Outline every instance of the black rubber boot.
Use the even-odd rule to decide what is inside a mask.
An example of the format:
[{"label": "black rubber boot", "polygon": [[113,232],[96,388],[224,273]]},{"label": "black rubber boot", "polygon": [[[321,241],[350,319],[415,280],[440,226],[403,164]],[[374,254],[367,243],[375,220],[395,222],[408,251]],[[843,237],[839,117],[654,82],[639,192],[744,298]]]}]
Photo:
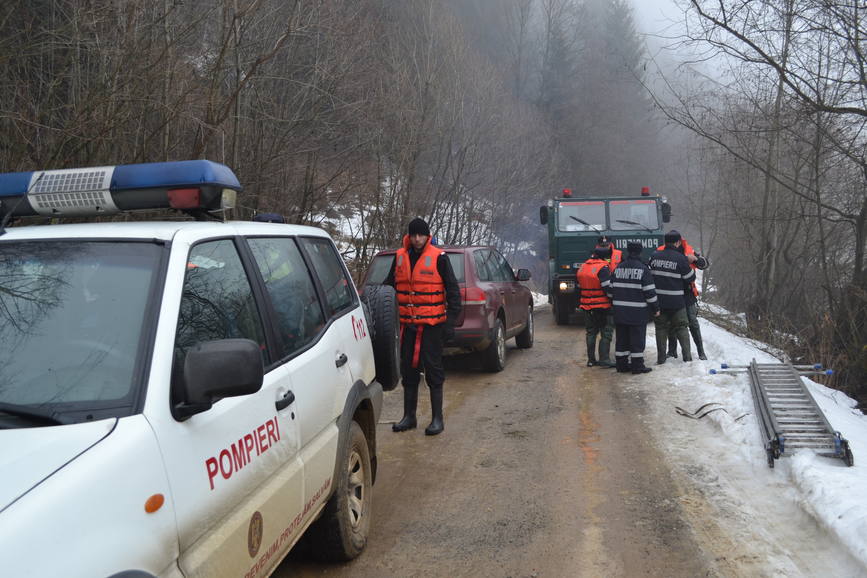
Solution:
[{"label": "black rubber boot", "polygon": [[643,357],[631,357],[631,370],[633,374],[639,374],[648,373],[652,371],[652,369],[645,366],[644,363]]},{"label": "black rubber boot", "polygon": [[430,387],[430,395],[432,415],[432,420],[430,424],[425,430],[425,434],[431,436],[440,434],[444,430],[443,411],[442,407],[443,401],[443,389],[441,384],[439,387]]},{"label": "black rubber boot", "polygon": [[588,359],[587,363],[587,367],[591,367],[597,365],[597,361],[596,359],[593,345],[588,343],[587,348],[587,355]]},{"label": "black rubber boot", "polygon": [[411,386],[404,385],[404,414],[403,418],[392,426],[393,432],[400,432],[416,428],[417,424],[416,413],[418,393],[418,384]]},{"label": "black rubber boot", "polygon": [[667,356],[670,357],[677,358],[677,341],[674,335],[668,335],[668,349]]},{"label": "black rubber boot", "polygon": [[616,368],[617,372],[622,373],[627,373],[630,371],[629,362],[629,358],[626,356],[619,356],[615,358],[616,360]]},{"label": "black rubber boot", "polygon": [[704,360],[708,360],[704,350],[702,337],[699,331],[691,327],[690,328],[690,332],[695,343],[697,352],[699,359]]}]

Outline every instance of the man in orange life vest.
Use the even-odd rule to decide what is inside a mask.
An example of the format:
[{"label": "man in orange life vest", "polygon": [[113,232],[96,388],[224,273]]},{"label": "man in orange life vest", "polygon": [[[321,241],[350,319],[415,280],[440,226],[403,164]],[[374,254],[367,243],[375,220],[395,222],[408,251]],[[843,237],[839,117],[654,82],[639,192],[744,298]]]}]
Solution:
[{"label": "man in orange life vest", "polygon": [[[613,368],[614,364],[610,360],[610,347],[614,329],[612,306],[611,301],[606,294],[610,281],[610,272],[608,259],[611,255],[610,247],[596,246],[591,257],[581,265],[577,273],[579,304],[579,308],[585,311],[586,339],[588,361],[587,367],[597,366]],[[596,338],[600,333],[598,362],[595,354],[596,344]]]},{"label": "man in orange life vest", "polygon": [[442,405],[445,374],[442,361],[443,342],[448,340],[454,333],[453,325],[461,310],[460,289],[448,258],[443,251],[430,244],[430,228],[422,218],[415,218],[408,224],[408,233],[403,240],[403,246],[397,251],[391,270],[384,283],[395,287],[398,301],[401,330],[401,369],[404,392],[404,417],[392,426],[393,431],[400,432],[417,427],[416,412],[421,370],[422,366],[430,393],[432,421],[425,431],[425,435],[438,435],[444,428]]},{"label": "man in orange life vest", "polygon": [[612,242],[604,235],[599,237],[595,248],[609,248],[610,250],[609,256],[605,258],[608,260],[609,271],[613,271],[616,266],[622,261],[622,251],[615,248]]}]

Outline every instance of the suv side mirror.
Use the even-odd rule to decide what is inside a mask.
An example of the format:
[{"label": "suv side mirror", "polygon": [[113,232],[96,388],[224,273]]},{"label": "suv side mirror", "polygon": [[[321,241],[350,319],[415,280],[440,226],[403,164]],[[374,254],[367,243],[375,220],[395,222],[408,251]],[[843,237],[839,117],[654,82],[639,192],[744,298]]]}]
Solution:
[{"label": "suv side mirror", "polygon": [[661,206],[662,212],[662,219],[664,223],[670,222],[671,218],[671,206],[668,202],[663,202]]},{"label": "suv side mirror", "polygon": [[531,272],[527,269],[522,268],[517,271],[516,277],[518,281],[526,281],[530,280],[531,276]]},{"label": "suv side mirror", "polygon": [[541,206],[540,209],[540,224],[544,225],[547,224],[548,220],[548,207],[546,206]]},{"label": "suv side mirror", "polygon": [[213,402],[225,397],[248,395],[259,391],[263,383],[264,370],[260,348],[256,342],[248,339],[224,339],[197,344],[189,349],[184,360],[181,389],[183,401],[173,407],[173,415],[181,421],[211,408]]}]

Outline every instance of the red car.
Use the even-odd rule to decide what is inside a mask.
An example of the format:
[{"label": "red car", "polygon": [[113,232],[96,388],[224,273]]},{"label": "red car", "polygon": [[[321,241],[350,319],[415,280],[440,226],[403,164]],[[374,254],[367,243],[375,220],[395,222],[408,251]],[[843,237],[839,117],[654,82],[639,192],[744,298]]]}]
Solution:
[{"label": "red car", "polygon": [[[445,354],[479,352],[486,369],[495,373],[504,369],[506,357],[506,340],[514,337],[518,348],[531,348],[534,340],[533,303],[531,292],[522,282],[530,279],[530,270],[520,268],[516,274],[503,256],[494,248],[489,246],[451,247],[441,247],[448,256],[460,287],[463,307],[462,313],[455,326],[455,337],[446,344]],[[374,256],[362,282],[361,287],[381,284],[387,276],[394,259],[395,250],[386,250]]]}]

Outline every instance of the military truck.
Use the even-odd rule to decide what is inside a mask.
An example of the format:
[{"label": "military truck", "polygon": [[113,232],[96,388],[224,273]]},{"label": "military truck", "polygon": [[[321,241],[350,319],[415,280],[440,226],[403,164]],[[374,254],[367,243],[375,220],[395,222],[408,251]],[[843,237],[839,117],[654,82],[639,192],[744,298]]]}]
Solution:
[{"label": "military truck", "polygon": [[563,189],[562,196],[556,197],[540,208],[540,223],[548,228],[549,273],[548,294],[557,325],[564,325],[574,321],[583,322],[583,316],[577,308],[576,274],[582,263],[589,258],[599,238],[605,235],[615,247],[625,253],[627,242],[638,241],[645,247],[641,257],[647,260],[655,249],[663,243],[663,224],[669,222],[671,217],[671,208],[664,197],[651,194],[648,187],[643,187],[640,196],[595,197],[573,197],[569,189]]}]

